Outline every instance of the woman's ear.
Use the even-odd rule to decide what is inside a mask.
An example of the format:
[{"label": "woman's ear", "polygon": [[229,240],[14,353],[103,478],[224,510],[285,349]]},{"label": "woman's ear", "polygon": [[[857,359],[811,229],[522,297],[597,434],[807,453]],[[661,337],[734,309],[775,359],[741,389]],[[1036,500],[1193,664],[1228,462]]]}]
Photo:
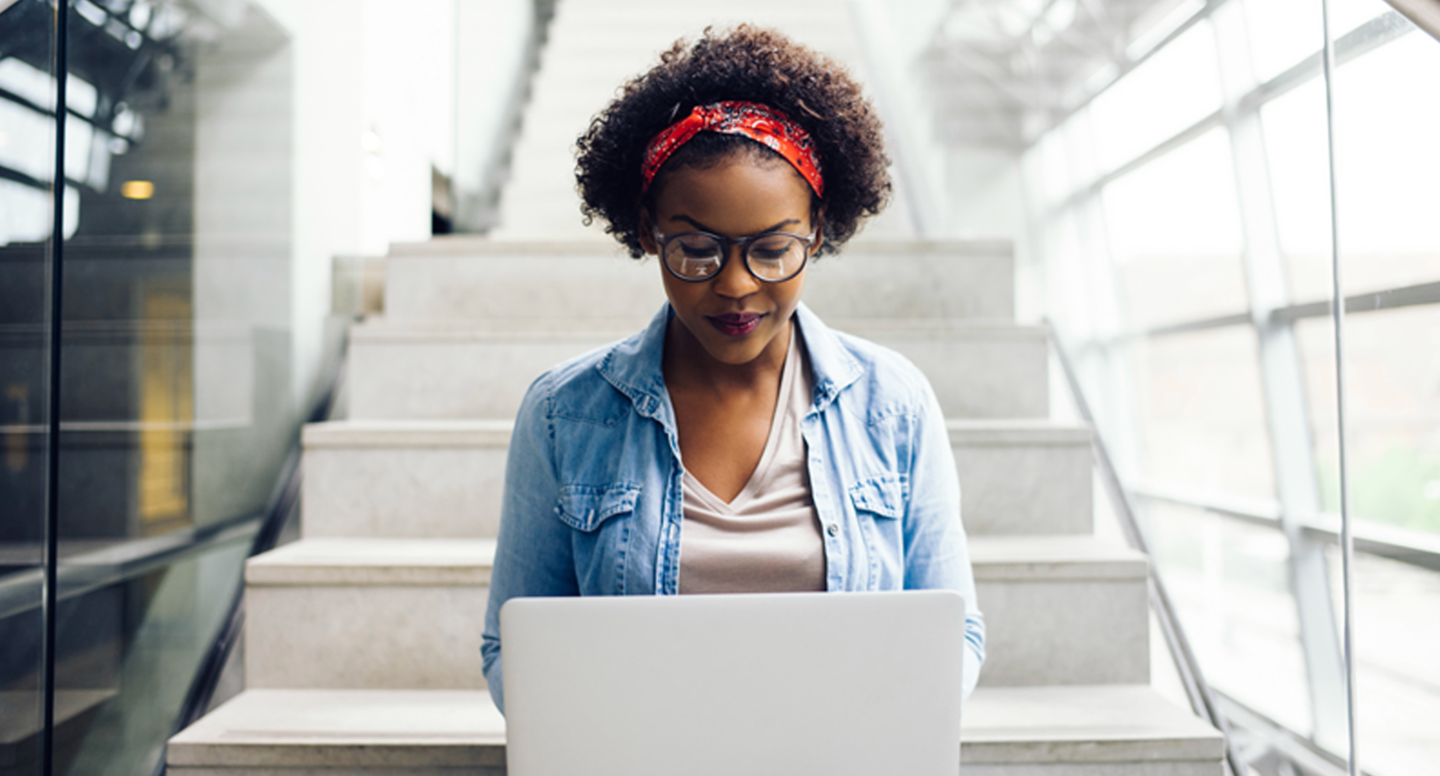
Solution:
[{"label": "woman's ear", "polygon": [[639,211],[637,230],[637,239],[643,251],[647,254],[658,255],[658,246],[654,239],[653,226],[647,209],[642,206]]}]

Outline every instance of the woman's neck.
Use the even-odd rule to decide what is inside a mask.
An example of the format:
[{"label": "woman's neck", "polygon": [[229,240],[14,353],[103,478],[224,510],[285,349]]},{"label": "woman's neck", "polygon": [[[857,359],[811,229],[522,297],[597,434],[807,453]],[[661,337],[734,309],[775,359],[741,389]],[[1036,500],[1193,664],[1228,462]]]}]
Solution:
[{"label": "woman's neck", "polygon": [[777,388],[792,336],[793,320],[787,321],[785,326],[755,359],[743,364],[730,364],[715,359],[677,318],[672,316],[668,322],[663,359],[663,373],[668,388],[695,391],[713,392],[722,397],[759,391],[774,392]]}]

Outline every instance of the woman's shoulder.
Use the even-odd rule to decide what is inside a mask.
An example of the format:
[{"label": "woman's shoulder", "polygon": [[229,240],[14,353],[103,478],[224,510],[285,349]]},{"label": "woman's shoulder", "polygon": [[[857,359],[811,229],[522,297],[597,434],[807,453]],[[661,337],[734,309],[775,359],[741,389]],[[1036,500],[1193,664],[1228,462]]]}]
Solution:
[{"label": "woman's shoulder", "polygon": [[[850,394],[852,399],[865,407],[867,416],[886,415],[901,412],[912,414],[922,410],[933,394],[928,378],[910,359],[892,348],[854,334],[821,325],[818,337],[807,338],[807,347],[811,350],[813,367],[817,348],[821,353],[821,369],[836,375],[837,381],[847,384],[842,394]],[[812,343],[812,339],[829,340],[828,344]]]},{"label": "woman's shoulder", "polygon": [[607,379],[602,370],[614,356],[641,335],[637,334],[593,349],[551,367],[533,382],[526,396],[525,404],[544,411],[547,420],[568,419],[608,422],[616,415],[629,409],[630,399]]}]

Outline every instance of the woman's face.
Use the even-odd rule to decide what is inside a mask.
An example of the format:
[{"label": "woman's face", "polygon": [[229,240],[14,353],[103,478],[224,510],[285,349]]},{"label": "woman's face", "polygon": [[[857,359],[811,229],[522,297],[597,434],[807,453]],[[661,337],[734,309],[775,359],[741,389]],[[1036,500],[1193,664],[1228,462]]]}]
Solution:
[{"label": "woman's face", "polygon": [[[697,230],[737,239],[775,230],[808,236],[819,226],[811,221],[811,192],[804,180],[784,161],[759,160],[741,154],[707,168],[681,168],[668,176],[654,202],[654,224],[664,236]],[[682,345],[699,347],[713,360],[730,365],[748,364],[771,348],[776,356],[783,355],[788,342],[789,322],[800,300],[806,271],[780,283],[761,282],[747,270],[740,246],[730,246],[727,263],[717,275],[702,282],[684,282],[659,266],[666,292],[682,331],[676,332]],[[658,254],[658,246],[646,217],[642,217],[640,240],[647,253]]]}]

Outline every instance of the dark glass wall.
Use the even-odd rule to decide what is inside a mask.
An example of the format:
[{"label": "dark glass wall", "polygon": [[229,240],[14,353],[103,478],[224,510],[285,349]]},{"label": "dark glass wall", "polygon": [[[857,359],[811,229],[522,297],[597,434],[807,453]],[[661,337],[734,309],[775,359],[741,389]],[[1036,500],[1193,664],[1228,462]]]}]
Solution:
[{"label": "dark glass wall", "polygon": [[[291,72],[289,38],[261,9],[246,1],[198,5],[136,0],[72,0],[63,10],[49,0],[0,0],[0,433],[0,776],[46,774],[43,741],[51,737],[49,774],[152,774],[184,700],[240,585],[242,566],[298,429],[291,332]],[[58,461],[48,467],[50,344],[59,335]],[[56,326],[50,303],[52,256],[58,257],[63,319]],[[54,610],[44,609],[46,550],[56,551]],[[65,20],[64,104],[56,75],[61,13]],[[63,175],[56,175],[56,113],[64,116]],[[63,200],[63,224],[56,231],[52,191]],[[54,715],[45,715],[47,688],[54,700]],[[47,537],[47,513],[59,530]],[[54,682],[46,682],[47,648]]]},{"label": "dark glass wall", "polygon": [[49,448],[48,356],[53,328],[48,297],[52,247],[49,240],[54,218],[51,193],[55,156],[54,13],[42,3],[17,3],[0,14],[0,71],[11,75],[0,83],[0,254],[0,435],[3,439],[0,467],[0,774],[30,776],[41,774],[45,724],[45,693],[43,641],[47,463]]}]

